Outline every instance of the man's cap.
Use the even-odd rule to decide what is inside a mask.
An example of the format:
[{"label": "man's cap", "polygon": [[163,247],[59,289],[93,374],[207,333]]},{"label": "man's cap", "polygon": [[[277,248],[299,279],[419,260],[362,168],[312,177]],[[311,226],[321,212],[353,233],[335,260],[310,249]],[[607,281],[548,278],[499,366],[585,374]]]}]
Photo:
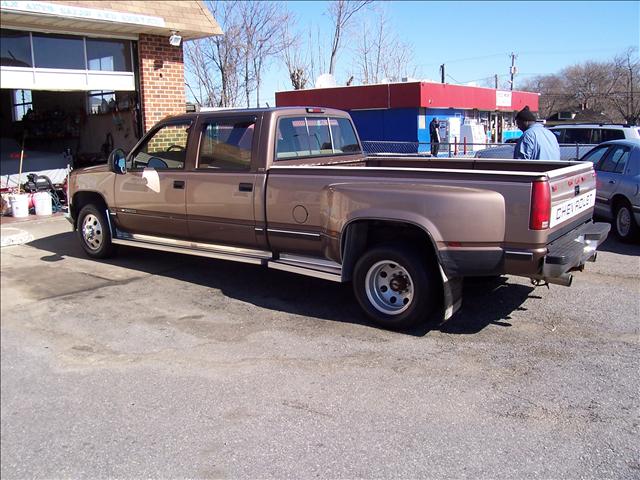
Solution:
[{"label": "man's cap", "polygon": [[530,111],[529,106],[525,106],[524,108],[517,113],[515,118],[516,120],[527,121],[536,121],[536,116]]}]

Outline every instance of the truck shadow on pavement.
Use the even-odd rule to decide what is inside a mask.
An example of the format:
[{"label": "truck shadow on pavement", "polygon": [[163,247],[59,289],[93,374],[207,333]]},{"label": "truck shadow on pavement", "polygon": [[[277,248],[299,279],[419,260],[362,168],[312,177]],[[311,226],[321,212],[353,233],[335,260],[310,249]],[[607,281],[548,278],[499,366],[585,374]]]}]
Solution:
[{"label": "truck shadow on pavement", "polygon": [[[373,326],[360,309],[353,295],[350,284],[339,284],[256,266],[211,259],[132,248],[121,247],[116,257],[100,262],[149,274],[162,276],[219,290],[226,296],[264,308],[317,319]],[[450,320],[439,325],[433,322],[402,332],[414,336],[423,336],[433,329],[450,334],[475,334],[490,325],[509,326],[510,315],[513,311],[525,309],[521,306],[529,298],[541,298],[532,294],[533,287],[508,282],[507,276],[494,279],[470,279],[465,282],[462,308]],[[32,241],[26,245],[47,252],[39,260],[49,263],[63,262],[67,258],[87,259],[74,233],[67,232]],[[55,281],[55,275],[51,275],[51,281]]]}]

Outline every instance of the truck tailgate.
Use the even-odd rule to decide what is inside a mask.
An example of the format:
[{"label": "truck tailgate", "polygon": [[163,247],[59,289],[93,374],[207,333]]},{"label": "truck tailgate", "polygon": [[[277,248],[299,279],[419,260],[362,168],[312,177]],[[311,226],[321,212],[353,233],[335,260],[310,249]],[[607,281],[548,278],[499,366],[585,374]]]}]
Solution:
[{"label": "truck tailgate", "polygon": [[578,223],[582,223],[592,217],[595,203],[596,183],[596,175],[592,163],[581,163],[551,171],[547,174],[549,182],[551,205],[549,224],[551,236],[566,230],[566,227],[572,227]]}]

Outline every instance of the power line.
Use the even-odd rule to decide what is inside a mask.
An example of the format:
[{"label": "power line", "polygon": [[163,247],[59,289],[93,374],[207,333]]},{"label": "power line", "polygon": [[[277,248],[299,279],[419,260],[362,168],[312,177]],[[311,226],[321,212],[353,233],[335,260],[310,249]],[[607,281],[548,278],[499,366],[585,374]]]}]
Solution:
[{"label": "power line", "polygon": [[[559,55],[576,54],[600,52],[620,51],[627,47],[613,47],[609,48],[601,49],[577,50],[557,51],[538,51],[518,52],[518,55]],[[428,66],[437,66],[443,63],[447,64],[456,63],[493,58],[504,56],[510,56],[510,52],[501,52],[503,53],[498,53],[480,56],[457,59],[436,63],[426,63],[416,64],[415,67]]]}]

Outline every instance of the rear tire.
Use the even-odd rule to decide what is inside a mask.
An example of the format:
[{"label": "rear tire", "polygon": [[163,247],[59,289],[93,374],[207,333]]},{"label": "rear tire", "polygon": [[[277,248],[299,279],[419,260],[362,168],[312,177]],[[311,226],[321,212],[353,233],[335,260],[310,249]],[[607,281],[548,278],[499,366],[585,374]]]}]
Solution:
[{"label": "rear tire", "polygon": [[380,246],[367,251],[358,261],[355,267],[353,279],[354,293],[360,305],[369,318],[378,325],[390,329],[404,329],[425,323],[436,306],[436,300],[439,287],[435,269],[431,268],[426,259],[411,248],[400,248],[396,246]]},{"label": "rear tire", "polygon": [[116,247],[111,240],[111,234],[105,213],[93,204],[89,204],[82,208],[78,216],[77,230],[81,245],[89,257],[99,259],[107,258],[113,255],[116,251]]},{"label": "rear tire", "polygon": [[613,224],[616,235],[623,241],[628,242],[633,240],[638,237],[639,228],[634,217],[632,207],[626,202],[618,205],[615,209],[614,221]]}]

